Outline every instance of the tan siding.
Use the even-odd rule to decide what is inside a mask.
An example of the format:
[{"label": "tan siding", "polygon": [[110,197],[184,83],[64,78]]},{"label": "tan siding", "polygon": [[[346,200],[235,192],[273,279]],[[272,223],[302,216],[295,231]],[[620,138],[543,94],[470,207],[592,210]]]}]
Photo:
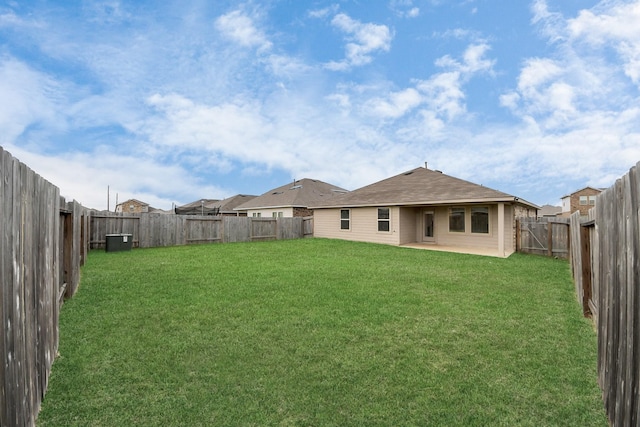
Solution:
[{"label": "tan siding", "polygon": [[409,208],[399,208],[399,223],[401,225],[397,228],[399,231],[399,245],[416,242],[421,230],[417,230],[421,224],[419,221],[421,213],[421,209]]},{"label": "tan siding", "polygon": [[252,217],[254,213],[260,213],[262,218],[272,218],[273,212],[283,212],[283,217],[293,217],[293,207],[282,207],[284,208],[266,209],[251,209],[247,210],[247,216]]},{"label": "tan siding", "polygon": [[474,248],[483,248],[498,249],[498,210],[496,205],[491,205],[489,212],[490,223],[489,230],[489,234],[471,233],[470,206],[466,206],[465,225],[465,232],[449,232],[449,207],[441,207],[436,209],[436,243],[440,245],[465,247]]},{"label": "tan siding", "polygon": [[351,209],[351,230],[340,230],[340,209],[316,209],[314,213],[314,237],[334,238],[357,241],[363,241],[395,245],[399,244],[398,234],[399,224],[399,208],[390,208],[391,221],[390,228],[391,232],[377,232],[377,208],[357,208]]},{"label": "tan siding", "polygon": [[[314,236],[321,237],[389,244],[394,245],[405,244],[422,241],[422,220],[424,211],[429,210],[435,212],[434,225],[434,243],[443,246],[452,246],[466,248],[498,250],[498,205],[489,205],[490,226],[488,234],[471,233],[471,206],[467,205],[465,219],[465,233],[449,232],[449,206],[431,207],[390,207],[391,217],[391,233],[382,233],[377,231],[377,208],[351,208],[351,230],[340,230],[340,209],[316,209],[314,216]],[[504,205],[504,249],[506,257],[515,251],[515,214],[524,214],[515,210],[513,205]]]}]

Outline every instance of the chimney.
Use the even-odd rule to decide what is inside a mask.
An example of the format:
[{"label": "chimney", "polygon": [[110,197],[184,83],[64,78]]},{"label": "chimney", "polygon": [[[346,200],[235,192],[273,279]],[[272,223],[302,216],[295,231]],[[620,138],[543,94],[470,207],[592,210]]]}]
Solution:
[{"label": "chimney", "polygon": [[425,169],[428,169],[428,164],[429,163],[425,162],[425,167],[424,165]]}]

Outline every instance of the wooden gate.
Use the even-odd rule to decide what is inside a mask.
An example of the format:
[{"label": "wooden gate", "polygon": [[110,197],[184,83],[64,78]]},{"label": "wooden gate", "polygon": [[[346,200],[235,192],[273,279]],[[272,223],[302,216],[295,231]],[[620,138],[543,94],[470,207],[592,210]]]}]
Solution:
[{"label": "wooden gate", "polygon": [[517,226],[517,250],[520,252],[559,257],[560,258],[568,258],[570,251],[570,222],[568,218],[519,218]]}]

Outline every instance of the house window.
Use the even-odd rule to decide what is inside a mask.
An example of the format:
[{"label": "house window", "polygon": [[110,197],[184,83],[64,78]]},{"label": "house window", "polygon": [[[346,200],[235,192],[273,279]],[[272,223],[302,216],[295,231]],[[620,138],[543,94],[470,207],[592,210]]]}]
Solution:
[{"label": "house window", "polygon": [[465,207],[451,207],[449,210],[449,232],[465,232]]},{"label": "house window", "polygon": [[579,200],[579,204],[582,205],[587,205],[588,203],[588,196],[580,196]]},{"label": "house window", "polygon": [[489,233],[489,207],[471,207],[471,233]]},{"label": "house window", "polygon": [[340,214],[340,229],[343,230],[350,230],[350,210],[348,209],[341,209]]},{"label": "house window", "polygon": [[251,215],[255,218],[259,218],[261,217],[261,213],[257,212],[259,213],[255,213],[255,212]]},{"label": "house window", "polygon": [[589,196],[588,203],[589,201],[589,205],[593,205],[592,206],[596,204],[596,196]]},{"label": "house window", "polygon": [[388,208],[378,208],[378,231],[385,232],[391,231],[390,230],[390,209]]},{"label": "house window", "polygon": [[273,212],[272,215],[273,218],[282,218],[283,216],[283,212]]}]

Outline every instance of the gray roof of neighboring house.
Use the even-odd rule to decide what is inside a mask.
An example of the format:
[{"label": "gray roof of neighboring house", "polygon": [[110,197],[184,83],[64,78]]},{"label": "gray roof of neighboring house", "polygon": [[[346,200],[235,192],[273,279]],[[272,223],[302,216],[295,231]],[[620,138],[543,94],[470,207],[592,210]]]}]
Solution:
[{"label": "gray roof of neighboring house", "polygon": [[558,215],[562,213],[562,207],[560,206],[555,206],[547,204],[543,205],[540,209],[539,216],[551,216]]},{"label": "gray roof of neighboring house", "polygon": [[235,209],[236,207],[249,201],[258,196],[253,195],[249,195],[240,194],[221,200],[216,201],[205,205],[205,207],[210,208],[219,208],[220,213],[237,213]]},{"label": "gray roof of neighboring house", "polygon": [[198,199],[198,200],[191,202],[181,206],[178,207],[181,208],[187,208],[200,207],[204,205],[206,208],[209,204],[220,201],[218,200],[220,199]]},{"label": "gray roof of neighboring house", "polygon": [[316,204],[326,199],[332,198],[339,194],[344,194],[347,190],[331,184],[318,180],[305,178],[291,182],[282,186],[268,191],[263,194],[236,207],[234,210],[242,210],[268,208],[295,207],[308,207],[312,204]]},{"label": "gray roof of neighboring house", "polygon": [[536,209],[540,207],[511,195],[441,173],[441,172],[420,167],[355,190],[346,194],[337,196],[333,199],[314,204],[311,208],[326,208],[370,206],[425,205],[462,203],[503,202],[516,202]]}]

